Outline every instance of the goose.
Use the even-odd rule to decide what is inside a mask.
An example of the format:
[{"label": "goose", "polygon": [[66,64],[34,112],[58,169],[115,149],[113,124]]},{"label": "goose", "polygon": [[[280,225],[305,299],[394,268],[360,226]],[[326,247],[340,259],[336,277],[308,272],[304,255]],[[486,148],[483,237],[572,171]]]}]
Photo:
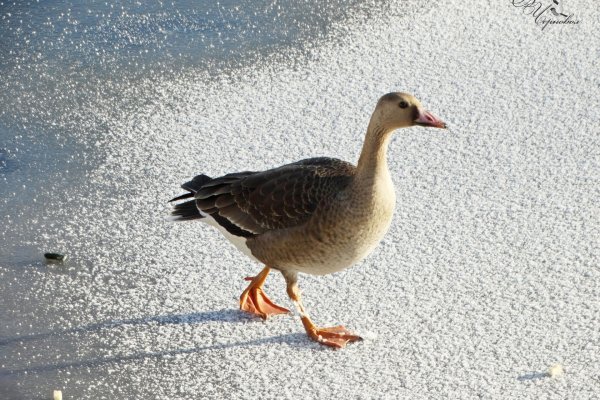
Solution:
[{"label": "goose", "polygon": [[395,205],[395,192],[386,159],[387,148],[392,134],[396,129],[414,126],[446,128],[446,124],[422,107],[421,103],[409,93],[395,92],[386,94],[380,98],[371,117],[357,165],[334,158],[323,157],[311,158],[263,171],[251,171],[237,172],[214,178],[201,174],[180,186],[188,192],[170,200],[174,204],[169,218],[174,221],[199,220],[215,227],[242,252],[265,267],[256,276],[245,279],[251,281],[240,297],[239,309],[266,319],[273,315],[289,313],[287,309],[272,302],[263,290],[263,285],[272,269],[279,271],[285,279],[288,295],[298,312],[307,335],[318,343],[339,349],[363,338],[342,326],[316,327],[302,303],[298,282],[299,273],[318,275],[330,274],[349,267],[365,258],[379,243],[390,226]]}]

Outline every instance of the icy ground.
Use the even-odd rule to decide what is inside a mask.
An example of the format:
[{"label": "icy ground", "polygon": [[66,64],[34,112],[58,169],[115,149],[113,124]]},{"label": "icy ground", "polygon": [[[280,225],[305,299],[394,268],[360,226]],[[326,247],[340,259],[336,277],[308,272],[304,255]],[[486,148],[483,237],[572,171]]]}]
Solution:
[{"label": "icy ground", "polygon": [[[65,399],[327,398],[372,399],[591,399],[600,397],[600,79],[600,15],[594,2],[573,0],[564,5],[582,21],[579,25],[541,27],[508,0],[475,3],[454,0],[406,14],[401,1],[381,16],[336,27],[339,40],[326,40],[310,51],[310,56],[293,62],[282,56],[213,80],[199,74],[161,82],[139,83],[152,97],[139,109],[118,108],[108,101],[88,110],[108,126],[110,134],[92,145],[106,149],[103,164],[86,175],[85,184],[67,188],[68,201],[46,204],[27,235],[38,249],[60,249],[72,257],[65,266],[23,265],[19,268],[0,267],[0,292],[10,285],[13,296],[2,299],[4,312],[13,314],[15,322],[0,334],[0,399],[48,399],[54,389],[62,389]],[[318,325],[344,324],[367,339],[338,352],[307,340],[297,316],[279,316],[264,323],[237,311],[237,300],[246,283],[243,278],[260,270],[210,228],[198,223],[171,224],[164,221],[167,199],[180,193],[178,185],[198,172],[216,175],[239,170],[268,168],[310,156],[329,155],[356,162],[371,111],[380,95],[397,89],[413,93],[451,128],[447,131],[413,128],[399,131],[390,146],[389,162],[397,194],[397,211],[386,239],[366,261],[334,276],[301,278],[305,304]],[[265,289],[276,302],[291,308],[281,277],[273,274]],[[564,366],[563,376],[551,379],[545,372],[556,362]],[[53,225],[49,216],[64,220]]]}]

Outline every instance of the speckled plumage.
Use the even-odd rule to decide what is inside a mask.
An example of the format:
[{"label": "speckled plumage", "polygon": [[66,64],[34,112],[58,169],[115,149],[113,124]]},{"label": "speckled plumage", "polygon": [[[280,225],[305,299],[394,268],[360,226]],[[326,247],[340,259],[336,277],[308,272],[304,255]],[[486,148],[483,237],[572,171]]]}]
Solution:
[{"label": "speckled plumage", "polygon": [[246,236],[253,237],[269,231],[293,227],[305,223],[322,203],[334,197],[336,193],[348,185],[355,169],[350,163],[330,158],[312,158],[265,171],[231,174],[211,180],[195,193],[196,204],[200,211],[211,215],[217,213],[251,234]]}]

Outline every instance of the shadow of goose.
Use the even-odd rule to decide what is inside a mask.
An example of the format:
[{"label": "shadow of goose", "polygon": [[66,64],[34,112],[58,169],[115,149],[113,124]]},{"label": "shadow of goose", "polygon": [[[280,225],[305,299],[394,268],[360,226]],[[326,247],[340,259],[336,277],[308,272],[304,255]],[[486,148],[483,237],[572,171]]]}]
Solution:
[{"label": "shadow of goose", "polygon": [[17,369],[0,370],[0,377],[52,371],[69,368],[93,368],[108,364],[115,364],[152,359],[158,359],[171,356],[200,353],[207,351],[234,348],[240,348],[273,344],[285,344],[302,347],[306,347],[308,342],[305,334],[297,333],[293,333],[246,341],[181,349],[177,349],[154,352],[142,352],[129,355],[122,355],[77,361],[69,361],[45,365],[35,366]]},{"label": "shadow of goose", "polygon": [[193,313],[145,317],[117,320],[113,320],[60,330],[43,333],[0,338],[0,346],[18,342],[23,342],[39,340],[71,334],[92,332],[125,326],[158,324],[156,325],[189,324],[197,324],[209,322],[241,322],[253,319],[254,318],[239,310],[227,309],[222,310]]}]

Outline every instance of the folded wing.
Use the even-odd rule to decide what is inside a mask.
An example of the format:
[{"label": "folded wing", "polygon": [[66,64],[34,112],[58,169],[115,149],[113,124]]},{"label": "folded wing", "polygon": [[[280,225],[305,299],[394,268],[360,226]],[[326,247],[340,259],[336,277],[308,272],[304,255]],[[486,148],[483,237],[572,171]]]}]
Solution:
[{"label": "folded wing", "polygon": [[202,174],[181,187],[192,192],[197,206],[201,213],[209,215],[229,232],[238,236],[252,237],[270,230],[292,227],[306,222],[321,203],[325,202],[347,187],[356,168],[351,164],[337,159],[327,158],[312,158],[262,172],[243,172],[230,174],[206,181]]}]

